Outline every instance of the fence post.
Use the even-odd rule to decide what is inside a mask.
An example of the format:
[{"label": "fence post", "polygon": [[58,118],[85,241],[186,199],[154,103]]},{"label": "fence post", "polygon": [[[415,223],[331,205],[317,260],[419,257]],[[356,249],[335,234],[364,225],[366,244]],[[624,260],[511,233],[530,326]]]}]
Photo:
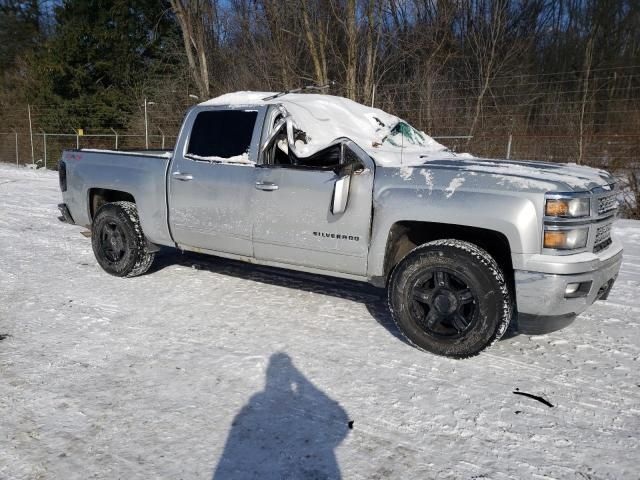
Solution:
[{"label": "fence post", "polygon": [[144,101],[144,113],[145,133],[145,147],[148,151],[149,148],[148,129],[147,103],[147,99],[145,96]]},{"label": "fence post", "polygon": [[44,157],[44,167],[46,170],[47,166],[47,135],[45,131],[41,129],[43,137]]},{"label": "fence post", "polygon": [[162,129],[159,126],[157,127],[161,134],[161,149],[164,150],[165,148],[165,135]]},{"label": "fence post", "polygon": [[35,165],[34,147],[33,138],[33,133],[31,115],[30,104],[28,104],[28,116],[29,124],[30,136],[31,150],[32,164]]},{"label": "fence post", "polygon": [[118,150],[118,134],[116,130],[111,127],[110,126],[111,132],[112,130],[115,136],[115,150]]},{"label": "fence post", "polygon": [[80,144],[79,140],[80,134],[79,136],[79,132],[76,128],[75,132],[76,134],[76,149],[79,150],[80,148]]},{"label": "fence post", "polygon": [[510,133],[508,139],[507,150],[506,155],[506,159],[509,160],[510,158],[511,149],[512,143],[512,133]]},{"label": "fence post", "polygon": [[12,129],[15,135],[15,141],[16,161],[16,166],[19,166],[19,150],[18,137],[18,133],[16,129]]}]

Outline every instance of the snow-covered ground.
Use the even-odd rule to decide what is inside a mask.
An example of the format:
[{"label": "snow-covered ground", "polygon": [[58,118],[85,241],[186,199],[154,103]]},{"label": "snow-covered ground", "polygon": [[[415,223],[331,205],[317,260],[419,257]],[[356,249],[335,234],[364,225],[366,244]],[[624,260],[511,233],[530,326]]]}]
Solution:
[{"label": "snow-covered ground", "polygon": [[[60,197],[55,173],[0,166],[0,479],[202,479],[215,478],[358,479],[505,478],[638,479],[640,455],[640,222],[620,221],[615,231],[627,246],[621,275],[608,301],[595,304],[569,328],[544,337],[519,336],[503,340],[486,353],[467,361],[454,361],[419,352],[399,340],[379,291],[360,284],[254,266],[208,257],[164,251],[151,274],[132,279],[117,279],[102,272],[94,260],[89,240],[78,233],[82,229],[59,223],[56,205]],[[512,392],[517,390],[546,398],[554,407]]]}]

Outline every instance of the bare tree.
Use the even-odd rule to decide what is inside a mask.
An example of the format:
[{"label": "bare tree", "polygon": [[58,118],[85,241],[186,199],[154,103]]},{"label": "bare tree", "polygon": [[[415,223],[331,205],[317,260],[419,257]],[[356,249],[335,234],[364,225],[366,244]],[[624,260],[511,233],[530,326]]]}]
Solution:
[{"label": "bare tree", "polygon": [[365,73],[363,83],[363,101],[367,104],[371,103],[375,78],[375,74],[382,31],[382,10],[385,2],[379,0],[368,0],[365,16],[367,21],[366,29],[365,58],[365,63],[364,67]]},{"label": "bare tree", "polygon": [[469,32],[469,43],[471,54],[468,64],[474,78],[478,80],[478,92],[475,103],[471,124],[468,131],[470,138],[475,134],[482,111],[485,98],[490,91],[492,81],[513,59],[521,50],[521,45],[511,39],[509,28],[510,13],[508,0],[501,0],[489,4],[489,10],[488,14],[483,4],[479,11],[473,17],[475,21]]},{"label": "bare tree", "polygon": [[293,71],[294,61],[291,54],[287,37],[291,35],[290,27],[287,23],[291,17],[290,12],[287,11],[292,5],[281,0],[260,0],[264,10],[265,21],[269,31],[270,43],[273,48],[269,49],[272,56],[271,62],[275,63],[279,78],[279,84],[286,89],[292,87],[294,83],[294,75]]},{"label": "bare tree", "polygon": [[181,29],[185,53],[187,57],[190,73],[196,85],[201,98],[208,98],[210,94],[210,85],[207,47],[211,45],[213,39],[207,26],[217,17],[217,1],[197,0],[170,0],[170,3]]},{"label": "bare tree", "polygon": [[580,110],[578,126],[578,153],[577,164],[582,164],[584,156],[585,144],[586,144],[585,133],[586,128],[585,121],[586,110],[590,95],[590,79],[593,60],[593,36],[591,36],[587,41],[587,43],[585,51],[584,76],[582,87],[582,94],[580,104]]},{"label": "bare tree", "polygon": [[358,27],[356,13],[356,0],[346,0],[345,17],[343,24],[345,28],[346,38],[347,57],[346,68],[346,96],[352,100],[356,100],[357,90],[357,49],[358,51],[357,33]]},{"label": "bare tree", "polygon": [[322,85],[328,83],[327,53],[328,31],[329,24],[328,19],[328,12],[317,11],[311,12],[308,0],[299,0],[303,27],[306,44],[313,63],[316,84]]}]

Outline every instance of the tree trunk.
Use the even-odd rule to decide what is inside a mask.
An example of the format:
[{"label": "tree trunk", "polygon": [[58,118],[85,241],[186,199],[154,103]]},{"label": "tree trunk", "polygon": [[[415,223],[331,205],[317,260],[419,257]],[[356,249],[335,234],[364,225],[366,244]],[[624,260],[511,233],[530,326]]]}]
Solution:
[{"label": "tree trunk", "polygon": [[[181,29],[183,43],[191,76],[195,83],[201,98],[209,98],[210,94],[209,81],[208,65],[206,53],[206,41],[205,34],[199,10],[199,2],[187,2],[183,5],[183,0],[170,0],[171,6],[175,14]],[[195,24],[199,21],[199,25]]]},{"label": "tree trunk", "polygon": [[377,59],[378,47],[381,34],[381,23],[379,14],[382,7],[382,1],[370,0],[368,6],[366,14],[367,18],[366,55],[365,76],[363,86],[363,98],[365,104],[371,104],[374,81],[374,76]]},{"label": "tree trunk", "polygon": [[357,29],[356,6],[356,0],[346,0],[346,17],[345,21],[346,25],[347,54],[346,77],[346,96],[352,100],[356,100],[357,91],[356,87],[357,77]]},{"label": "tree trunk", "polygon": [[585,53],[585,67],[582,96],[580,108],[579,126],[578,153],[577,164],[579,165],[583,163],[585,146],[586,143],[585,138],[585,116],[589,93],[589,84],[591,71],[593,60],[593,37],[590,37],[587,43]]},{"label": "tree trunk", "polygon": [[[327,73],[325,49],[326,41],[326,34],[321,21],[315,22],[315,25],[312,25],[308,8],[308,0],[300,0],[300,4],[302,12],[303,26],[306,44],[310,54],[314,68],[315,81],[319,85],[323,85],[328,82]],[[318,31],[318,39],[315,38],[314,30]]]}]

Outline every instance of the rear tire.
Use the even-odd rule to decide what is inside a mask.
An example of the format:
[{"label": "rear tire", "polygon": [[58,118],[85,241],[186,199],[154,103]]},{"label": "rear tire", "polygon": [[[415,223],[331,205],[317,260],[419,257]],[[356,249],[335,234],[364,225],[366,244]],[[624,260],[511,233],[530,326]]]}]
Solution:
[{"label": "rear tire", "polygon": [[447,357],[464,358],[476,355],[499,339],[507,329],[512,315],[512,298],[503,273],[494,259],[484,250],[469,242],[451,239],[429,242],[414,249],[395,267],[390,280],[388,291],[389,306],[396,325],[409,342],[419,349]]},{"label": "rear tire", "polygon": [[120,277],[132,277],[144,274],[149,269],[153,262],[155,254],[150,252],[139,219],[137,209],[134,203],[125,201],[104,204],[97,212],[92,223],[92,245],[95,256],[100,266],[109,274]]}]

